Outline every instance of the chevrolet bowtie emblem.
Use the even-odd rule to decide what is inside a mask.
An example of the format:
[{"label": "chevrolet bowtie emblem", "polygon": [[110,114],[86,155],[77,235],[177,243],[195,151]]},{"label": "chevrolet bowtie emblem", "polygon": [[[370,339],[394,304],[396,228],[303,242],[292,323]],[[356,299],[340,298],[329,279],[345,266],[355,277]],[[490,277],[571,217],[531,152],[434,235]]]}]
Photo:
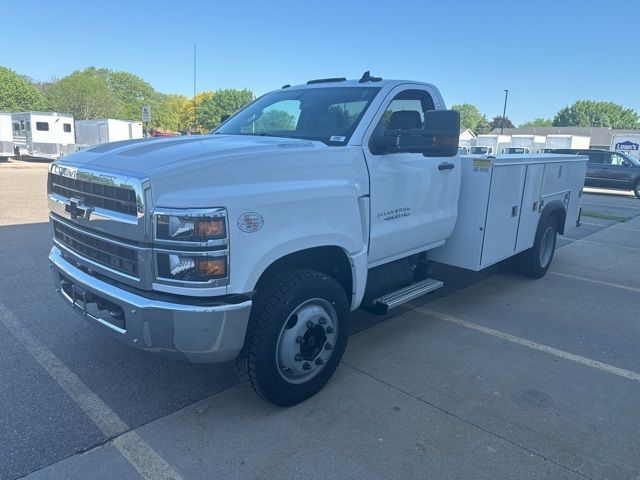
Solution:
[{"label": "chevrolet bowtie emblem", "polygon": [[65,205],[65,211],[70,214],[70,216],[73,220],[77,220],[79,218],[83,218],[88,220],[93,208],[89,206],[84,205],[83,200],[78,198],[71,198],[68,204]]}]

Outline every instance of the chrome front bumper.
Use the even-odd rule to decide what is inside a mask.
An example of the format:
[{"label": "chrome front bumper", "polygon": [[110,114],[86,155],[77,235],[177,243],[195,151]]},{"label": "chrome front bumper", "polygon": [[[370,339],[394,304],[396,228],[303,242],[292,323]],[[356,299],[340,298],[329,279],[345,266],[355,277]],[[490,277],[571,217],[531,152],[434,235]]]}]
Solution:
[{"label": "chrome front bumper", "polygon": [[188,304],[151,299],[120,288],[90,275],[66,260],[59,249],[54,246],[49,255],[50,264],[56,288],[66,303],[91,322],[105,329],[122,341],[138,348],[199,363],[219,363],[234,359],[243,346],[252,303],[249,299],[238,303]]}]

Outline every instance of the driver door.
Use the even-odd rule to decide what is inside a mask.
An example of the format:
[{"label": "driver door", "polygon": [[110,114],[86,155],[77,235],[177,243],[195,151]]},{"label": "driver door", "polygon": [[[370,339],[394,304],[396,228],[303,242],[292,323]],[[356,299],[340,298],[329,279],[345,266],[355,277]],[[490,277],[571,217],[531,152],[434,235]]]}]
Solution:
[{"label": "driver door", "polygon": [[458,198],[460,187],[460,157],[426,157],[421,153],[390,153],[376,154],[371,151],[369,141],[372,135],[386,128],[404,130],[422,128],[426,111],[435,109],[433,98],[426,86],[418,85],[402,85],[391,91],[383,108],[379,111],[366,135],[364,149],[370,175],[370,225],[369,266],[375,266],[441,245],[451,234],[456,223]]}]

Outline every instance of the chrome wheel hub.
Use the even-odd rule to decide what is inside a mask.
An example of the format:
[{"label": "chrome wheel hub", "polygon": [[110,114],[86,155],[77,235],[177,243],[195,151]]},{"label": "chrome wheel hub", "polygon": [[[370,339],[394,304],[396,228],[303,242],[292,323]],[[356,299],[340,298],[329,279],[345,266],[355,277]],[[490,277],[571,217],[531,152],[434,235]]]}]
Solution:
[{"label": "chrome wheel hub", "polygon": [[279,335],[276,351],[276,363],[281,376],[288,382],[297,384],[306,382],[318,374],[324,367],[332,355],[337,338],[338,319],[335,309],[331,303],[323,299],[311,299],[298,306],[288,318]]}]

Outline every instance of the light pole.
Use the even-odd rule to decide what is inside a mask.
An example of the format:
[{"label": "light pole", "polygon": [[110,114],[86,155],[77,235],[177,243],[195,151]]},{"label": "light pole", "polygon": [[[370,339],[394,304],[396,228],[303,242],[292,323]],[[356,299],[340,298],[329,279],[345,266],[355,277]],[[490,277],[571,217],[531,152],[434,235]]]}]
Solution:
[{"label": "light pole", "polygon": [[504,90],[505,94],[504,103],[502,119],[501,120],[501,127],[500,132],[501,136],[503,134],[505,117],[506,115],[507,102],[508,96],[508,90],[506,89]]},{"label": "light pole", "polygon": [[197,132],[198,121],[197,114],[196,91],[196,45],[194,42],[193,49],[193,92],[194,114],[194,131],[193,133]]}]

